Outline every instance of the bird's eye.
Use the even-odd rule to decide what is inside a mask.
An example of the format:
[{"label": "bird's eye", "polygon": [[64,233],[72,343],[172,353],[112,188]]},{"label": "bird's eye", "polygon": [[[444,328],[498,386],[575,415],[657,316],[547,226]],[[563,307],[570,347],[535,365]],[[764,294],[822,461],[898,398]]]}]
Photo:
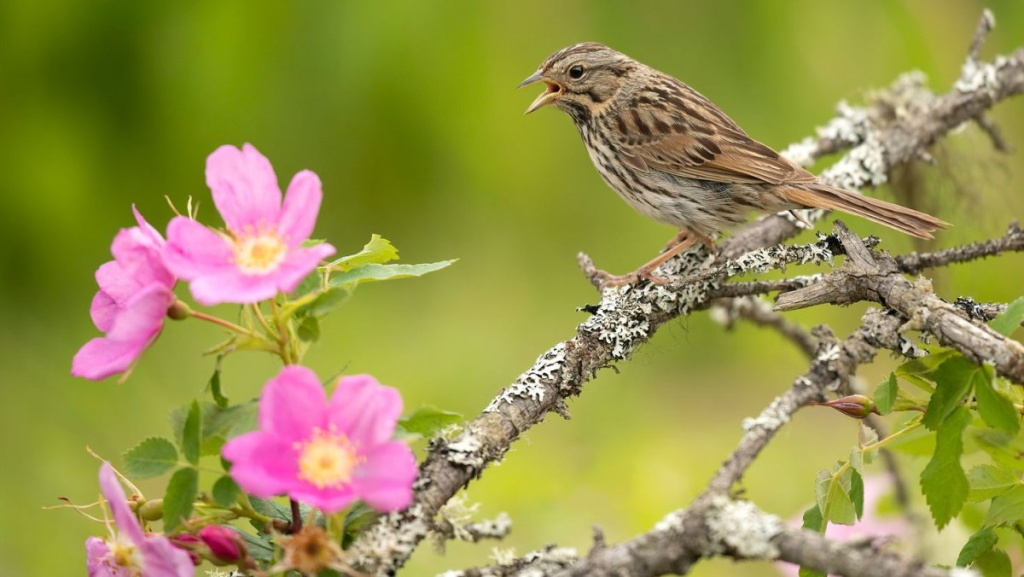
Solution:
[{"label": "bird's eye", "polygon": [[584,73],[584,67],[581,65],[573,65],[569,70],[569,74],[570,78],[574,79],[578,79],[582,77]]}]

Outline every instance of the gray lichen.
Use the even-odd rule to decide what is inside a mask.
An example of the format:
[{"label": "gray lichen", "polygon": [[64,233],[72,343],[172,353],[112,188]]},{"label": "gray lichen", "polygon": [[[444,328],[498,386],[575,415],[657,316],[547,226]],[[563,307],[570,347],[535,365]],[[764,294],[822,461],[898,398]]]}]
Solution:
[{"label": "gray lichen", "polygon": [[734,501],[722,495],[712,497],[712,508],[705,519],[709,529],[714,553],[719,554],[725,551],[734,551],[739,558],[752,559],[776,559],[780,553],[772,540],[782,532],[784,526],[777,517],[759,511],[752,503],[744,501]]}]

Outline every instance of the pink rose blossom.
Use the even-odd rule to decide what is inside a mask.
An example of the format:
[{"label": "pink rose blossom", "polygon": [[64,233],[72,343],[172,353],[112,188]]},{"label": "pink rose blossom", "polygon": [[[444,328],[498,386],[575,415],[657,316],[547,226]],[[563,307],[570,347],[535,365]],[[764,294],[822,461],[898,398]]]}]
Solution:
[{"label": "pink rose blossom", "polygon": [[359,498],[380,511],[394,511],[408,506],[412,498],[411,486],[417,475],[416,460],[406,443],[391,440],[402,408],[402,400],[397,390],[380,385],[371,375],[360,375],[341,378],[329,401],[315,373],[304,366],[287,366],[265,386],[260,403],[260,430],[233,438],[223,447],[222,456],[232,462],[231,475],[244,490],[261,498],[282,494],[317,507],[329,514],[339,511]]},{"label": "pink rose blossom", "polygon": [[194,568],[188,553],[175,547],[165,537],[145,534],[138,520],[127,504],[126,496],[112,467],[106,461],[101,467],[99,477],[101,490],[110,507],[111,512],[119,532],[111,532],[111,537],[106,540],[91,536],[86,542],[87,569],[89,577],[193,577]]},{"label": "pink rose blossom", "polygon": [[315,269],[320,261],[335,252],[334,247],[325,243],[310,247],[301,247],[312,233],[322,200],[321,183],[316,174],[307,170],[301,171],[292,179],[283,203],[276,176],[269,161],[252,146],[246,143],[241,150],[229,145],[222,146],[212,153],[207,160],[206,179],[212,193],[214,203],[224,220],[229,234],[220,234],[187,217],[175,217],[169,225],[165,258],[170,269],[178,276],[189,281],[192,295],[200,304],[211,305],[225,302],[252,303],[271,298],[279,292],[292,292],[302,279]]},{"label": "pink rose blossom", "polygon": [[101,265],[95,275],[100,289],[93,299],[90,312],[95,326],[106,334],[91,340],[78,351],[73,360],[71,374],[93,380],[98,380],[127,370],[160,333],[169,305],[175,300],[172,291],[176,279],[163,263],[164,238],[132,207],[139,226],[121,230],[115,237],[111,249],[114,260]]}]

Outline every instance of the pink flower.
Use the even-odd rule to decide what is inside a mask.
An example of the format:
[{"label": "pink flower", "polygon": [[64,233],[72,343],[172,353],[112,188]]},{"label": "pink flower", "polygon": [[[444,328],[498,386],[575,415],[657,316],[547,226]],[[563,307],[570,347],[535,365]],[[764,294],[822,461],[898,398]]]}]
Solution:
[{"label": "pink flower", "polygon": [[92,339],[81,348],[73,359],[72,370],[73,375],[95,380],[126,371],[160,333],[169,305],[175,300],[172,291],[176,279],[164,265],[162,257],[165,241],[160,235],[133,207],[138,226],[120,230],[110,247],[115,260],[102,264],[95,274],[100,289],[93,299],[90,312],[95,326],[107,335]]},{"label": "pink flower", "polygon": [[380,511],[394,511],[408,506],[412,498],[411,486],[417,475],[416,461],[409,447],[403,443],[391,440],[402,408],[402,399],[395,389],[380,385],[372,376],[362,375],[340,378],[332,397],[326,401],[323,387],[312,370],[299,366],[287,366],[265,386],[260,403],[260,430],[233,438],[224,445],[221,455],[232,462],[231,475],[244,490],[261,498],[284,494],[319,508],[329,514],[339,511],[359,498]]},{"label": "pink flower", "polygon": [[194,568],[188,553],[175,547],[165,537],[145,534],[138,520],[127,504],[126,496],[112,467],[106,461],[101,467],[99,477],[102,492],[108,503],[119,533],[111,532],[111,537],[106,540],[91,536],[86,542],[87,568],[89,577],[190,577],[194,576]]},{"label": "pink flower", "polygon": [[246,548],[240,536],[234,530],[218,525],[209,525],[202,528],[198,534],[199,538],[209,547],[210,551],[218,560],[228,562],[237,562],[246,556]]},{"label": "pink flower", "polygon": [[325,243],[310,247],[302,247],[314,228],[322,197],[320,180],[315,173],[305,170],[295,174],[283,203],[276,176],[269,161],[248,143],[240,150],[228,144],[219,148],[207,158],[206,179],[216,206],[225,221],[229,234],[220,234],[186,217],[175,217],[169,225],[165,257],[169,268],[178,276],[189,281],[192,294],[200,304],[211,305],[225,302],[252,303],[271,298],[279,292],[292,292],[302,279],[315,269],[319,261],[335,253],[334,247]]}]

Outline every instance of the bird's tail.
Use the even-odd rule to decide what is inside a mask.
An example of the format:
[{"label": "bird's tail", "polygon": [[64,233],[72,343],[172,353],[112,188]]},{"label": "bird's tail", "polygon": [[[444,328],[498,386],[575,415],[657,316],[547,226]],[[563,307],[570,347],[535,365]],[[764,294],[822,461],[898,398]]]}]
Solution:
[{"label": "bird's tail", "polygon": [[891,203],[822,184],[817,183],[798,187],[792,186],[781,189],[781,194],[786,200],[806,208],[815,208],[840,211],[859,216],[918,238],[933,239],[932,231],[948,228],[949,224],[933,216],[911,209]]}]

